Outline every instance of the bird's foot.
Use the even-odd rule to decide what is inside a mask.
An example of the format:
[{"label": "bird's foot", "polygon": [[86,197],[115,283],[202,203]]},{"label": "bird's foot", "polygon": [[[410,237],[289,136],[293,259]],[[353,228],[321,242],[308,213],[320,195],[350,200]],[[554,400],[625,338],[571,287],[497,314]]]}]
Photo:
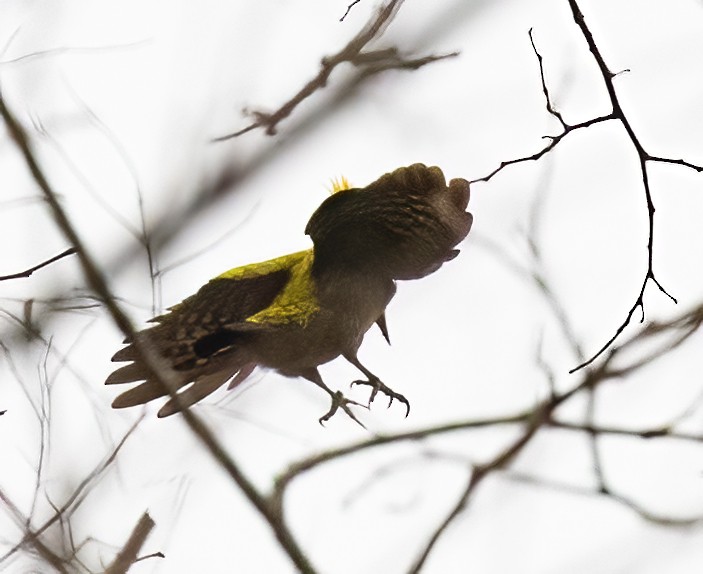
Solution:
[{"label": "bird's foot", "polygon": [[341,391],[331,392],[330,394],[332,401],[330,410],[319,419],[319,423],[323,426],[337,411],[340,408],[353,420],[363,428],[366,429],[365,425],[359,421],[350,408],[350,405],[361,406],[359,407],[368,408],[367,406],[346,398]]},{"label": "bird's foot", "polygon": [[406,408],[406,417],[409,415],[410,407],[409,401],[401,394],[394,391],[385,385],[381,380],[376,377],[370,377],[369,380],[357,380],[352,382],[350,386],[359,385],[371,386],[372,389],[368,403],[369,408],[379,392],[385,394],[389,399],[388,407],[390,407],[394,399],[395,399],[404,404]]}]

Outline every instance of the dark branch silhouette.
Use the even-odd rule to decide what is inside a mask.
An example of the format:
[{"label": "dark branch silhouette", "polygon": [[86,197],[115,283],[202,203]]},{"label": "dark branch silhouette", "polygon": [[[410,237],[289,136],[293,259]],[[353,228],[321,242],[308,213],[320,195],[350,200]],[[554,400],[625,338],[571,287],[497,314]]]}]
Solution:
[{"label": "dark branch silhouette", "polygon": [[591,364],[608,350],[630,324],[637,309],[641,309],[643,323],[645,316],[644,298],[647,285],[651,282],[674,303],[678,302],[664,287],[655,275],[653,257],[655,221],[655,209],[649,181],[648,163],[665,163],[679,165],[703,173],[703,167],[682,159],[673,159],[653,155],[646,151],[641,143],[621,105],[614,83],[617,74],[610,71],[599,49],[578,5],[576,0],[568,0],[574,20],[586,42],[596,62],[611,104],[611,113],[574,124],[568,124],[553,104],[545,78],[543,59],[535,44],[531,28],[529,32],[530,42],[538,60],[541,83],[546,102],[546,110],[561,124],[561,134],[545,136],[550,142],[539,151],[531,155],[501,162],[497,168],[485,176],[472,180],[472,182],[487,182],[508,166],[529,161],[536,161],[554,149],[566,136],[575,131],[608,121],[615,120],[621,124],[637,154],[638,158],[648,217],[647,268],[639,292],[624,319],[618,326],[613,335],[595,352],[568,372],[573,373]]},{"label": "dark branch silhouette", "polygon": [[[144,512],[135,526],[127,541],[110,566],[105,570],[105,574],[126,574],[131,567],[138,561],[140,561],[139,554],[147,538],[154,527],[155,523],[148,513]],[[163,557],[162,553],[157,553],[149,556],[158,556]]]},{"label": "dark branch silhouette", "polygon": [[70,248],[55,256],[54,256],[43,262],[23,271],[3,276],[0,276],[0,281],[10,280],[14,279],[30,277],[34,272],[47,266],[65,257],[75,254],[76,250],[74,248]]},{"label": "dark branch silhouette", "polygon": [[354,6],[361,2],[361,0],[355,0],[350,4],[348,5],[345,12],[339,21],[341,22],[345,20],[346,17],[350,12]]}]

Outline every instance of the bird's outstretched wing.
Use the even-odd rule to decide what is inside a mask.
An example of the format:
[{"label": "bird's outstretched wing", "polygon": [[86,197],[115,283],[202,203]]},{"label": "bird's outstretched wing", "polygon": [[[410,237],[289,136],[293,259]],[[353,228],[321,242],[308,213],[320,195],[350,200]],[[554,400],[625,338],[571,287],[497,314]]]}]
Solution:
[{"label": "bird's outstretched wing", "polygon": [[308,222],[306,232],[314,241],[316,257],[316,269],[320,271],[335,266],[362,269],[371,274],[404,280],[421,278],[437,270],[444,262],[454,258],[459,253],[454,247],[465,238],[471,228],[473,216],[465,211],[469,201],[469,183],[463,179],[453,179],[447,184],[440,168],[414,164],[388,173],[364,188],[340,190],[322,203]]},{"label": "bird's outstretched wing", "polygon": [[[304,290],[310,288],[309,281],[305,280],[312,262],[312,252],[307,250],[259,263],[236,268],[226,272],[207,283],[197,293],[171,308],[170,312],[150,320],[157,324],[138,333],[139,342],[161,355],[179,376],[180,387],[194,381],[194,386],[182,392],[182,403],[191,404],[209,394],[235,375],[238,382],[244,380],[254,367],[247,355],[247,343],[261,331],[271,327],[293,323],[305,323],[316,310],[314,297],[308,297]],[[140,360],[134,341],[124,340],[129,344],[114,355],[112,360],[118,362],[131,361],[131,363],[116,370],[106,379],[106,384],[113,384],[146,381],[115,398],[112,406],[119,408],[141,404],[167,394],[166,390],[156,381],[149,379],[146,367]],[[175,411],[172,404],[168,403],[159,413],[162,417]]]}]

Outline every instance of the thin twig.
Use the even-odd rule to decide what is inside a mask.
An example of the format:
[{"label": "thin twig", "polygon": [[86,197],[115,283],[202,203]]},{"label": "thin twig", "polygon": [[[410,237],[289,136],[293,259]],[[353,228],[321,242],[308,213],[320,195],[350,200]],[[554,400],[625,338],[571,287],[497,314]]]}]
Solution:
[{"label": "thin twig", "polygon": [[422,549],[409,570],[410,574],[418,574],[424,566],[426,561],[439,539],[459,515],[463,513],[467,507],[471,496],[483,480],[494,471],[502,468],[513,460],[529,442],[541,427],[544,421],[556,407],[571,394],[566,394],[554,397],[534,409],[533,416],[520,436],[490,461],[485,464],[475,465],[465,488],[458,500],[442,522],[436,528]]},{"label": "thin twig", "polygon": [[[68,574],[68,569],[66,568],[65,561],[40,540],[37,533],[32,531],[27,525],[27,518],[23,516],[20,510],[0,487],[0,500],[5,506],[18,526],[26,533],[24,539],[29,541],[36,552],[40,556],[58,572],[61,574]],[[5,557],[0,561],[3,561]]]},{"label": "thin twig", "polygon": [[543,58],[536,46],[532,29],[528,30],[532,48],[538,60],[540,79],[548,113],[560,123],[562,133],[552,136],[546,136],[550,142],[539,151],[531,155],[501,162],[499,166],[485,176],[472,180],[472,182],[487,182],[508,166],[529,161],[536,161],[551,151],[570,133],[603,122],[614,120],[621,124],[637,154],[648,215],[647,267],[640,289],[634,302],[613,334],[598,350],[568,372],[573,373],[591,364],[605,353],[631,323],[638,308],[642,311],[642,322],[644,318],[644,297],[647,286],[651,282],[674,303],[678,302],[664,287],[655,275],[653,260],[655,206],[653,201],[647,166],[649,162],[679,165],[703,173],[703,167],[682,159],[673,159],[653,155],[646,151],[641,143],[621,105],[613,80],[618,74],[611,72],[606,63],[585,20],[576,0],[567,0],[572,12],[574,20],[586,42],[596,62],[611,104],[611,111],[607,114],[575,124],[568,124],[553,103],[545,78]]},{"label": "thin twig", "polygon": [[355,0],[350,4],[348,5],[345,12],[339,21],[342,22],[344,21],[346,17],[350,12],[353,7],[357,4],[361,2],[361,0]]},{"label": "thin twig", "polygon": [[361,30],[344,48],[334,55],[323,58],[320,65],[320,70],[316,76],[305,84],[294,96],[274,112],[270,113],[259,111],[248,112],[256,119],[252,123],[236,132],[214,138],[212,142],[219,142],[238,137],[258,128],[265,128],[266,135],[275,135],[278,123],[289,116],[298,105],[317,91],[325,87],[332,72],[338,65],[353,60],[369,42],[382,32],[385,27],[392,19],[404,0],[390,0],[387,4],[380,8]]},{"label": "thin twig", "polygon": [[506,447],[488,462],[474,466],[473,471],[462,493],[454,506],[436,528],[420,552],[416,560],[408,571],[412,574],[416,574],[420,572],[426,563],[427,559],[441,537],[456,519],[466,510],[471,497],[481,482],[488,476],[497,471],[503,470],[522,452],[524,448],[539,431],[550,426],[554,413],[558,407],[577,395],[596,386],[600,382],[604,380],[603,375],[613,355],[608,355],[606,362],[599,368],[584,373],[583,379],[573,388],[558,394],[552,394],[535,406],[526,422],[523,432]]},{"label": "thin twig", "polygon": [[89,55],[102,53],[106,51],[114,52],[115,50],[128,49],[139,47],[151,42],[150,38],[123,44],[92,46],[66,46],[37,51],[13,58],[0,61],[0,66],[7,66],[25,63],[35,60],[69,54]]},{"label": "thin twig", "polygon": [[567,124],[563,132],[557,135],[543,136],[550,141],[545,147],[531,155],[514,159],[502,161],[495,169],[488,174],[479,178],[470,180],[470,183],[487,182],[507,167],[513,165],[531,161],[537,161],[556,147],[568,135],[579,129],[584,129],[600,123],[614,119],[611,114],[594,118],[575,124]]},{"label": "thin twig", "polygon": [[221,142],[238,137],[259,128],[265,128],[266,135],[275,135],[279,123],[286,118],[306,99],[326,86],[334,69],[344,63],[350,63],[356,66],[364,66],[364,77],[392,69],[407,70],[415,70],[430,63],[456,56],[456,52],[443,55],[432,55],[411,59],[405,59],[399,56],[396,49],[362,52],[370,42],[380,36],[396,14],[404,0],[390,0],[376,12],[358,34],[348,42],[346,46],[335,54],[322,59],[318,74],[310,80],[292,97],[274,112],[265,112],[258,110],[247,112],[255,121],[238,131],[214,138],[212,142]]},{"label": "thin twig", "polygon": [[557,428],[587,433],[593,435],[615,435],[650,440],[650,439],[666,437],[689,442],[703,442],[703,434],[688,433],[675,431],[670,425],[640,429],[628,429],[624,428],[591,424],[578,424],[552,419],[548,421],[549,426]]},{"label": "thin twig", "polygon": [[589,488],[573,484],[565,483],[514,471],[502,473],[506,478],[533,486],[552,489],[583,496],[597,496],[609,498],[633,511],[645,520],[654,524],[665,526],[687,527],[695,525],[702,521],[703,517],[699,516],[688,518],[677,518],[659,515],[643,507],[629,498],[615,492]]},{"label": "thin twig", "polygon": [[33,531],[27,528],[26,533],[22,540],[2,556],[0,558],[0,565],[9,558],[28,542],[34,545],[39,541],[39,537],[53,525],[58,521],[62,520],[67,513],[73,508],[77,507],[84,499],[84,493],[89,492],[91,486],[95,484],[103,475],[105,471],[113,464],[124,445],[134,432],[143,419],[141,416],[128,430],[109,455],[98,464],[79,484],[63,504],[59,507],[55,507],[55,512],[53,516],[45,521],[43,525]]},{"label": "thin twig", "polygon": [[8,275],[0,276],[0,281],[22,278],[28,278],[36,271],[45,267],[61,259],[76,253],[75,248],[69,248],[61,253],[46,260],[26,270]]},{"label": "thin twig", "polygon": [[515,424],[524,424],[532,417],[533,411],[529,410],[512,415],[444,424],[408,432],[389,435],[379,435],[370,439],[365,439],[346,446],[328,450],[293,463],[276,479],[272,496],[277,506],[281,505],[285,491],[292,481],[304,473],[311,470],[320,465],[335,459],[346,456],[372,448],[399,442],[423,440],[431,436],[472,429]]}]

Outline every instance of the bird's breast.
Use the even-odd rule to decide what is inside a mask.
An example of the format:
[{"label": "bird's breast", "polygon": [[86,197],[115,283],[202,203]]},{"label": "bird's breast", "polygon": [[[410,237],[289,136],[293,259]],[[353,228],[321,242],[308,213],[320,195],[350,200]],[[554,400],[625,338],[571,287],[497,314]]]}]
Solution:
[{"label": "bird's breast", "polygon": [[261,344],[255,346],[258,363],[288,375],[292,375],[328,362],[344,353],[355,353],[359,347],[365,334],[379,318],[395,293],[395,284],[390,280],[378,281],[361,277],[348,276],[339,278],[324,277],[316,283],[317,310],[304,325],[286,325],[273,329],[261,338]]}]

